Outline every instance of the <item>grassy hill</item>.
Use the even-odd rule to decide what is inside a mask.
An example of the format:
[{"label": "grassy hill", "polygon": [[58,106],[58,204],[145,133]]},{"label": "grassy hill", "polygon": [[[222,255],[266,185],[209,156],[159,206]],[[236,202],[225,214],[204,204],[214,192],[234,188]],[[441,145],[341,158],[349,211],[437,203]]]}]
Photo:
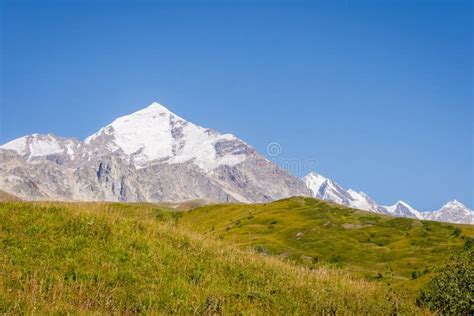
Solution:
[{"label": "grassy hill", "polygon": [[458,225],[385,216],[353,209],[309,198],[292,198],[265,204],[229,204],[204,206],[183,214],[180,223],[196,231],[215,236],[220,239],[265,253],[287,258],[309,267],[333,266],[341,268],[394,288],[400,292],[406,292],[414,298],[421,286],[431,279],[436,271],[451,259],[452,255],[461,251],[468,239],[474,237],[474,225]]},{"label": "grassy hill", "polygon": [[[407,314],[422,313],[413,304],[378,283],[362,280],[346,272],[323,267],[311,270],[275,257],[263,255],[191,231],[187,226],[199,227],[201,231],[208,232],[214,227],[215,234],[225,239],[257,244],[272,252],[291,252],[290,256],[298,256],[297,252],[318,255],[323,261],[326,252],[317,248],[335,248],[327,253],[336,253],[336,248],[350,251],[353,247],[344,243],[363,244],[363,238],[356,243],[358,228],[336,228],[343,223],[356,224],[364,220],[364,225],[387,225],[387,231],[394,232],[401,227],[413,226],[413,222],[374,217],[351,210],[322,207],[316,201],[295,199],[267,205],[206,206],[187,213],[174,211],[175,206],[159,206],[150,204],[66,203],[38,203],[6,202],[0,203],[0,313],[20,314],[81,313],[126,313],[147,312],[151,313],[208,314],[238,313],[251,314]],[[387,258],[392,238],[376,234],[372,239],[381,245],[371,245]],[[320,227],[330,227],[328,232],[339,232],[322,244],[318,240]],[[446,231],[442,236],[449,235],[453,227],[448,225],[421,223],[421,227],[439,228]],[[460,244],[459,237],[449,237],[447,244],[454,250]],[[341,235],[349,233],[344,242],[327,243]],[[370,258],[374,262],[381,261],[370,253],[359,259]],[[346,254],[340,253],[339,263],[347,262]],[[359,251],[348,252],[358,256]],[[182,226],[176,219],[181,216]],[[291,208],[284,212],[285,205]],[[350,214],[358,216],[352,220]],[[299,242],[308,244],[302,247]]]}]

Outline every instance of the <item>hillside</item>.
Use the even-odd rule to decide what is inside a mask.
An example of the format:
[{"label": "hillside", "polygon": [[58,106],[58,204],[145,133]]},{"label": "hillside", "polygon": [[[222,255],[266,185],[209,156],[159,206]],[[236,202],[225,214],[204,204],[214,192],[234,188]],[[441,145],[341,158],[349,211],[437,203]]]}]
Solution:
[{"label": "hillside", "polygon": [[[306,269],[280,259],[241,249],[224,242],[192,232],[183,226],[176,224],[176,220],[185,211],[171,211],[175,207],[167,208],[151,204],[69,203],[37,203],[7,202],[0,205],[0,313],[18,314],[81,313],[132,313],[143,312],[167,314],[221,314],[225,313],[270,314],[386,314],[398,313],[411,314],[420,312],[414,305],[374,282],[367,282],[342,271],[322,267],[314,270]],[[223,214],[223,206],[206,206],[181,217],[189,224],[194,220],[202,221],[198,226],[214,225],[217,232],[226,238],[244,239],[244,230],[263,238],[258,243],[269,248],[276,241],[283,242],[287,239],[274,238],[264,244],[263,239],[272,237],[266,230],[278,231],[285,218],[293,220],[294,227],[307,227],[301,220],[314,217],[312,224],[318,222],[317,213],[300,209],[301,199],[274,203],[271,210],[281,203],[291,206],[296,216],[287,217],[280,211],[267,212],[265,205],[228,205],[229,214]],[[212,214],[221,216],[221,224],[214,218]],[[236,226],[229,217],[241,221]],[[225,234],[228,223],[234,227]],[[290,240],[294,231],[286,231]]]},{"label": "hillside", "polygon": [[223,240],[239,244],[244,248],[251,248],[261,252],[280,256],[312,268],[331,266],[342,268],[371,280],[377,280],[402,292],[407,292],[414,297],[420,287],[432,277],[437,269],[449,261],[453,255],[461,251],[468,239],[474,237],[474,225],[460,225],[387,216],[348,208],[340,205],[309,198],[292,198],[265,204],[226,204],[205,206],[186,212],[179,222],[197,231],[216,236]]},{"label": "hillside", "polygon": [[19,201],[20,199],[15,196],[4,191],[0,190],[0,201]]}]

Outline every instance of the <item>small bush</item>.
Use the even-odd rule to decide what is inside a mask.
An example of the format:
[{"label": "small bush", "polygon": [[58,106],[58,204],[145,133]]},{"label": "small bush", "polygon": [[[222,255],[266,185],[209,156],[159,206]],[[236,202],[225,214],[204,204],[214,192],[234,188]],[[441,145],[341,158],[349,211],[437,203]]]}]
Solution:
[{"label": "small bush", "polygon": [[255,251],[259,253],[265,254],[269,254],[270,252],[265,246],[261,245],[255,245],[254,248]]},{"label": "small bush", "polygon": [[466,241],[464,245],[464,249],[467,251],[472,251],[473,246],[474,242],[474,238],[473,237],[469,237]]},{"label": "small bush", "polygon": [[427,307],[432,310],[441,314],[452,315],[474,315],[474,261],[472,251],[468,251],[453,258],[453,262],[445,267],[440,274],[431,280],[421,291],[417,301],[419,305]]},{"label": "small bush", "polygon": [[458,237],[460,236],[462,232],[460,228],[456,227],[458,228],[455,228],[452,234],[454,237]]}]

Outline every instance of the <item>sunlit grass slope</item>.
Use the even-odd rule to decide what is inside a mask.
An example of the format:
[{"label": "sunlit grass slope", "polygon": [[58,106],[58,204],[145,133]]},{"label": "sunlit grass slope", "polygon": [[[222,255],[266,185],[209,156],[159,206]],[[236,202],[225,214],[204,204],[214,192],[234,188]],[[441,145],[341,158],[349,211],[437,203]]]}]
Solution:
[{"label": "sunlit grass slope", "polygon": [[[412,304],[398,297],[392,292],[376,283],[361,280],[343,272],[325,268],[309,270],[276,258],[237,248],[227,243],[192,232],[176,223],[178,213],[149,204],[134,205],[124,204],[25,203],[10,202],[0,204],[0,313],[33,313],[37,314],[64,313],[131,313],[136,312],[194,314],[242,313],[247,314],[389,314],[399,312],[406,314],[421,313]],[[289,239],[281,239],[266,233],[270,225],[284,225],[284,217],[290,222],[290,216],[264,215],[266,206],[229,206],[230,213],[226,216],[218,206],[191,211],[195,218],[189,217],[187,221],[202,220],[202,225],[215,226],[219,234],[243,232],[227,238],[245,238],[244,228],[252,234],[261,235],[259,244],[278,247],[280,241],[284,249],[296,230],[287,232]],[[302,220],[315,216],[298,208],[301,200],[283,202],[295,206],[292,211],[306,213],[294,217],[295,227],[306,227]],[[213,214],[222,216],[221,223],[208,215]],[[270,238],[275,241],[264,243],[265,238]],[[225,231],[231,223],[233,229]],[[239,219],[242,224],[233,224]],[[250,222],[254,215],[255,223]]]},{"label": "sunlit grass slope", "polygon": [[449,261],[452,255],[461,251],[468,238],[474,236],[474,225],[458,225],[385,216],[353,209],[309,198],[292,198],[265,204],[232,204],[204,206],[185,213],[180,222],[194,230],[213,235],[221,239],[242,245],[245,248],[252,248],[258,251],[291,259],[309,267],[317,267],[331,265],[343,268],[394,287],[398,290],[406,291],[414,297],[419,287],[432,277],[435,271]]}]

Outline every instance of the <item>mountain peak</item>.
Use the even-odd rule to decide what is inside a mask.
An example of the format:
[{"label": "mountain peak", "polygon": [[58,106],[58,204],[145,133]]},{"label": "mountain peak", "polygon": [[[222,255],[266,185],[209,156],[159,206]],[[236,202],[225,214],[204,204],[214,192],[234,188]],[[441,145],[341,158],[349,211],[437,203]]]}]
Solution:
[{"label": "mountain peak", "polygon": [[308,179],[312,178],[315,179],[327,180],[329,179],[325,177],[320,174],[316,173],[318,172],[312,171],[310,172],[303,178]]},{"label": "mountain peak", "polygon": [[396,204],[394,205],[402,205],[406,207],[410,207],[410,208],[412,207],[405,202],[401,200],[398,200]]},{"label": "mountain peak", "polygon": [[149,105],[144,109],[146,109],[156,111],[156,110],[161,111],[171,112],[165,106],[155,101],[154,101]]},{"label": "mountain peak", "polygon": [[474,224],[474,211],[470,209],[462,203],[456,200],[448,202],[444,205],[438,210],[433,212],[426,213],[426,218],[430,220],[445,221],[447,222],[460,223]]},{"label": "mountain peak", "polygon": [[458,201],[455,199],[456,200],[448,201],[444,206],[443,204],[443,208],[446,207],[459,207],[466,208],[466,206],[462,203]]},{"label": "mountain peak", "polygon": [[123,117],[130,118],[128,117],[144,116],[153,115],[153,114],[170,116],[171,115],[178,117],[177,115],[172,112],[166,107],[163,105],[159,103],[154,101],[146,107],[139,110]]},{"label": "mountain peak", "polygon": [[46,199],[124,201],[163,201],[176,202],[195,199],[202,199],[219,202],[262,202],[295,196],[311,195],[309,191],[301,181],[267,159],[245,142],[230,134],[224,134],[192,123],[179,117],[157,102],[153,102],[133,112],[117,118],[83,141],[60,138],[53,135],[29,135],[0,146],[0,188],[8,192],[19,192],[20,197],[28,199]]},{"label": "mountain peak", "polygon": [[313,171],[309,173],[302,179],[305,183],[306,183],[307,187],[316,195],[319,191],[323,185],[328,179],[325,177]]},{"label": "mountain peak", "polygon": [[174,164],[192,162],[203,170],[209,172],[222,165],[233,166],[245,160],[252,151],[251,147],[232,135],[213,132],[206,128],[194,124],[173,113],[164,106],[157,102],[153,102],[146,107],[133,113],[118,118],[86,139],[84,143],[100,148],[105,148],[112,152],[119,151],[136,166],[140,168],[147,166],[152,162]]},{"label": "mountain peak", "polygon": [[401,200],[394,204],[395,205],[389,206],[384,206],[383,208],[391,215],[405,217],[409,217],[421,219],[424,218],[422,214],[407,203]]},{"label": "mountain peak", "polygon": [[392,212],[396,212],[398,210],[403,209],[407,209],[411,211],[414,211],[414,208],[407,203],[401,200],[398,200],[394,205],[390,206],[386,206],[386,208]]}]

